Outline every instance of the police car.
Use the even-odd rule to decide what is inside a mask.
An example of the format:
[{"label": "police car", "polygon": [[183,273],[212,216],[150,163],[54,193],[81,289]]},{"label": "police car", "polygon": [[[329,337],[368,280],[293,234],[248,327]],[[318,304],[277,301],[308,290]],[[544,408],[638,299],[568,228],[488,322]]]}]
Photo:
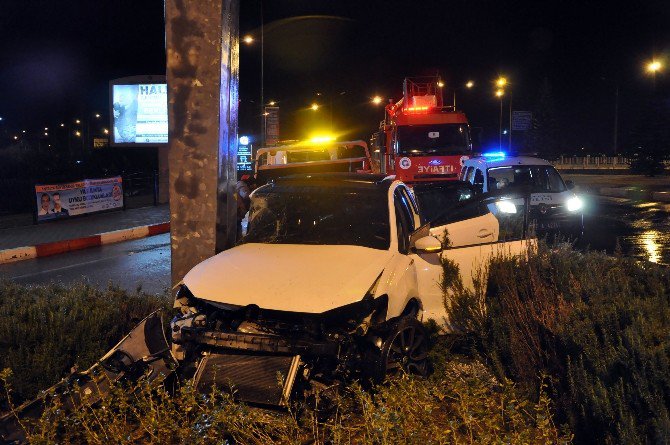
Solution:
[{"label": "police car", "polygon": [[[479,192],[497,195],[508,193],[525,191],[530,194],[530,218],[535,221],[538,234],[559,232],[567,236],[578,237],[583,233],[583,201],[573,190],[574,186],[571,181],[564,181],[556,169],[547,161],[539,158],[527,156],[508,156],[503,152],[495,152],[464,160],[459,179],[472,184]],[[491,209],[492,213],[508,211],[507,207],[499,205],[495,209]],[[509,206],[510,212],[515,207]]]}]

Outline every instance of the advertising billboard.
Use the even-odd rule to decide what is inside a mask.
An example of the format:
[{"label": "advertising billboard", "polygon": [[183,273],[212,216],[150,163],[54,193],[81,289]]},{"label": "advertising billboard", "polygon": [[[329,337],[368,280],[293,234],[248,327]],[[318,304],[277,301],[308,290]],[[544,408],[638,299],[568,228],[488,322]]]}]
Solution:
[{"label": "advertising billboard", "polygon": [[110,82],[111,126],[113,130],[110,136],[110,146],[157,146],[166,145],[168,141],[167,85],[164,76],[134,76],[115,80]]},{"label": "advertising billboard", "polygon": [[61,184],[44,184],[35,186],[37,213],[37,221],[42,222],[57,219],[62,219],[84,214],[123,208],[123,189],[121,176],[101,179],[86,179],[76,182]]}]

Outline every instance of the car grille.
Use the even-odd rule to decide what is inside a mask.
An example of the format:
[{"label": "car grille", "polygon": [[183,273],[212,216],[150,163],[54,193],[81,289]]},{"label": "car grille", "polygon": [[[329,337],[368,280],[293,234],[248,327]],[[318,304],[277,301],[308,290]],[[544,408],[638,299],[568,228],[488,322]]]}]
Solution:
[{"label": "car grille", "polygon": [[206,393],[211,391],[213,387],[233,394],[236,399],[248,403],[264,405],[285,406],[290,396],[300,360],[300,356],[235,354],[236,353],[212,353],[205,356],[201,361],[195,375],[195,384],[199,391]]}]

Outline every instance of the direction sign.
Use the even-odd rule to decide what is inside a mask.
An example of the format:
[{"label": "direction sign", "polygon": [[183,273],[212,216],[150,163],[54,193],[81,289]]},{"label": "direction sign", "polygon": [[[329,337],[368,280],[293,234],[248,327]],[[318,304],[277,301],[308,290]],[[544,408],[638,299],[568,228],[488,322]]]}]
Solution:
[{"label": "direction sign", "polygon": [[528,111],[513,111],[512,124],[512,131],[526,131],[531,129],[532,123],[532,112]]}]

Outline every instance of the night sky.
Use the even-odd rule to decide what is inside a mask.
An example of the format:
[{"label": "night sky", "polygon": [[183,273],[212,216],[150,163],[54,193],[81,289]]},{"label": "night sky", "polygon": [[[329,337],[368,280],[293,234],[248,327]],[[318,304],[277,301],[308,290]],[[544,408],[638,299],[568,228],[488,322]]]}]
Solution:
[{"label": "night sky", "polygon": [[[620,84],[620,129],[623,140],[654,87],[652,79],[644,72],[644,64],[654,56],[670,63],[670,2],[659,0],[616,4],[609,2],[532,1],[498,2],[299,0],[263,0],[265,99],[280,102],[282,138],[308,137],[318,127],[330,127],[330,96],[335,131],[345,138],[368,138],[384,115],[368,101],[374,94],[399,99],[404,76],[439,73],[447,84],[447,95],[470,79],[477,85],[472,91],[457,90],[457,101],[475,127],[482,127],[485,140],[494,140],[497,134],[499,102],[493,95],[492,81],[501,73],[511,81],[515,110],[532,110],[540,85],[546,77],[552,88],[566,153],[583,146],[596,152],[611,148],[615,84]],[[108,80],[132,75],[165,73],[163,0],[54,1],[50,0],[3,0],[0,11],[0,114],[5,131],[34,130],[96,111],[107,115]],[[260,40],[250,46],[242,44],[240,68],[240,132],[252,134],[258,129],[260,110]],[[261,19],[260,0],[241,0],[240,33],[259,36]],[[668,73],[656,76],[656,93],[667,91]],[[306,109],[314,100],[324,106],[318,113]]]}]

